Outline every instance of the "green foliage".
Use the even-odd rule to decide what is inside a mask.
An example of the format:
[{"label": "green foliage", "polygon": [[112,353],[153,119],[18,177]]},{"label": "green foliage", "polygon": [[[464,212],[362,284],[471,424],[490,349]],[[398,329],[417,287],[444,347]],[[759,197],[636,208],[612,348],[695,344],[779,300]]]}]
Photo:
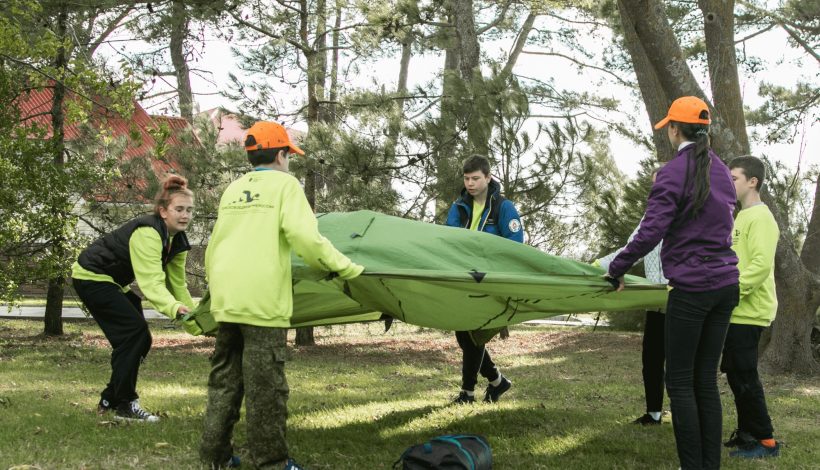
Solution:
[{"label": "green foliage", "polygon": [[777,160],[764,156],[763,160],[766,165],[766,178],[765,187],[773,196],[781,213],[786,217],[791,230],[793,246],[800,252],[805,239],[812,212],[814,194],[820,174],[820,168],[816,165],[809,167],[806,171],[796,170],[789,167]]},{"label": "green foliage", "polygon": [[600,233],[600,243],[597,257],[612,252],[626,244],[629,236],[638,225],[645,211],[648,195],[652,185],[651,175],[659,165],[651,159],[641,160],[641,167],[636,178],[625,181],[621,186],[604,191],[601,195],[600,204],[595,207],[594,211],[598,219],[598,229]]},{"label": "green foliage", "polygon": [[746,116],[749,124],[763,126],[763,134],[756,131],[752,134],[753,138],[769,143],[783,142],[792,143],[801,130],[801,125],[805,123],[816,123],[820,115],[820,87],[815,84],[803,82],[798,82],[793,90],[782,86],[765,82],[760,84],[759,94],[768,100],[757,109],[747,111]]},{"label": "green foliage", "polygon": [[[91,116],[130,112],[134,86],[128,81],[129,69],[118,71],[119,86],[111,86],[115,76],[93,63],[67,38],[61,38],[53,31],[55,10],[42,8],[39,2],[15,0],[4,3],[0,9],[0,107],[0,162],[4,183],[0,192],[0,267],[0,299],[10,301],[16,299],[19,285],[63,278],[86,240],[76,231],[80,197],[93,198],[106,192],[96,192],[112,180],[115,155],[109,152],[114,146],[110,134],[94,125],[100,122]],[[48,126],[36,125],[36,116],[22,116],[16,100],[26,99],[28,91],[55,90],[57,84],[64,86],[67,92],[62,107],[66,123],[85,123],[76,127],[78,134],[69,144],[55,137]],[[81,14],[68,14],[67,23],[78,30],[84,25],[71,23],[86,18]],[[61,68],[55,65],[62,46],[67,64]]]},{"label": "green foliage", "polygon": [[[360,122],[357,131],[345,131],[334,125],[319,123],[313,125],[303,147],[313,160],[318,163],[317,172],[321,184],[317,191],[316,202],[316,212],[346,211],[367,209],[389,214],[395,214],[399,196],[390,183],[391,165],[383,137],[374,126],[380,121],[375,118],[368,129],[368,122]],[[297,174],[303,173],[305,159],[296,157],[291,160],[292,170]]]}]

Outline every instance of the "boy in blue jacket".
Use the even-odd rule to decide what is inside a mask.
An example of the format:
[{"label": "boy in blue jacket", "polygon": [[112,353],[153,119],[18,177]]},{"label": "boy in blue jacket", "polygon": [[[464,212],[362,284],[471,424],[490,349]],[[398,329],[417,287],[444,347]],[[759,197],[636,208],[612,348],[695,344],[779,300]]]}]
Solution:
[{"label": "boy in blue jacket", "polygon": [[[519,215],[513,203],[501,196],[500,184],[491,178],[489,159],[475,154],[464,161],[463,166],[464,188],[460,197],[452,205],[448,214],[447,225],[495,234],[517,242],[523,242],[523,229]],[[479,373],[489,381],[484,397],[484,402],[496,402],[511,386],[511,382],[500,373],[483,343],[479,345],[469,331],[458,331],[455,335],[463,354],[462,361],[462,389],[453,402],[457,404],[475,403],[474,390]]]}]

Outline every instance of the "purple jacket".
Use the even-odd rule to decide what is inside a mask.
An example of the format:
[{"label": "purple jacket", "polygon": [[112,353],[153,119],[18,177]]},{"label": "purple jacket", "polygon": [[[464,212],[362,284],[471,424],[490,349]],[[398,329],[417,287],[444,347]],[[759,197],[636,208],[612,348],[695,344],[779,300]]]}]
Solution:
[{"label": "purple jacket", "polygon": [[737,266],[738,259],[732,248],[733,211],[736,201],[736,193],[729,169],[710,148],[709,153],[711,160],[711,191],[697,218],[685,220],[686,215],[692,204],[693,183],[690,178],[686,189],[684,183],[687,170],[694,175],[695,165],[692,156],[694,149],[694,143],[684,148],[658,172],[655,183],[651,189],[644,218],[635,237],[609,265],[609,274],[613,277],[621,277],[636,262],[662,241],[661,259],[664,274],[669,280],[669,286],[692,292],[710,291],[738,283],[739,273]]}]

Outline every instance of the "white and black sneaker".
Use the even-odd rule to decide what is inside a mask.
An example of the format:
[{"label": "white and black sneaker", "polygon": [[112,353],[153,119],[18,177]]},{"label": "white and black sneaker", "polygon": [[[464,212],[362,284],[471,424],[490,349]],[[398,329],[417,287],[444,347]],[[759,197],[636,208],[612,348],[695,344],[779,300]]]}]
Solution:
[{"label": "white and black sneaker", "polygon": [[130,421],[157,422],[161,419],[159,417],[141,408],[138,398],[129,402],[123,403],[118,407],[115,415],[115,419]]}]

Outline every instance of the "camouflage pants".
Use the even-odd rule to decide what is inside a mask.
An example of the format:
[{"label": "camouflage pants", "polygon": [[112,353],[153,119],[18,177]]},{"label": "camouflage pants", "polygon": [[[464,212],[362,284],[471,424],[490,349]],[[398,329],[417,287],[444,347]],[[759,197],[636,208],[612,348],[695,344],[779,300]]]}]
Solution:
[{"label": "camouflage pants", "polygon": [[201,459],[208,464],[220,464],[228,461],[233,452],[231,441],[234,426],[239,419],[243,395],[246,399],[247,438],[252,468],[280,468],[288,456],[286,437],[287,403],[289,392],[284,370],[287,330],[232,323],[220,323],[208,383],[208,400],[200,453]]}]

